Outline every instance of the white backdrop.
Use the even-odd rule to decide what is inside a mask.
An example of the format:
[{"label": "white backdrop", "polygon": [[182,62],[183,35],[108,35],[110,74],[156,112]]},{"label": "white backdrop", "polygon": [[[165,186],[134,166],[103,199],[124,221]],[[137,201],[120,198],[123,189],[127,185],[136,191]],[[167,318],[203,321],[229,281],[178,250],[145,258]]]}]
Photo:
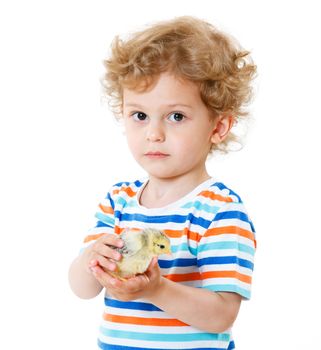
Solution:
[{"label": "white backdrop", "polygon": [[78,252],[83,237],[94,222],[93,216],[98,203],[113,182],[139,178],[144,174],[131,158],[123,135],[107,108],[100,100],[101,92],[99,80],[103,72],[102,62],[115,35],[138,29],[150,22],[182,15],[193,15],[206,19],[235,36],[245,48],[250,50],[258,68],[259,76],[256,82],[256,97],[251,109],[255,119],[251,124],[245,147],[241,152],[214,158],[208,164],[209,171],[241,195],[256,226],[258,243],[252,301],[244,303],[234,329],[238,350],[303,349],[318,349],[320,302],[318,289],[320,232],[318,221],[320,205],[319,135],[320,117],[320,24],[316,1],[171,1],[75,1],[71,0],[39,1],[10,1],[0,2],[0,150],[1,154],[0,209],[1,328],[0,349],[94,349],[98,324],[102,310],[102,296],[86,301],[78,299],[69,290],[67,275],[69,264]]}]

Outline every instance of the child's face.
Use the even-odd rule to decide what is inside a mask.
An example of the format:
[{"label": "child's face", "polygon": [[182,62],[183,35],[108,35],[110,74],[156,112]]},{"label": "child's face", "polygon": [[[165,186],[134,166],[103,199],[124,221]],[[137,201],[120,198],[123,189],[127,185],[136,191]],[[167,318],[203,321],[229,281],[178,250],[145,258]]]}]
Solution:
[{"label": "child's face", "polygon": [[205,170],[205,162],[212,144],[213,131],[215,127],[215,121],[210,117],[210,113],[201,99],[198,87],[193,82],[180,80],[167,73],[163,73],[154,86],[146,91],[141,92],[124,88],[123,94],[123,116],[126,134],[130,150],[136,160],[151,176],[159,178],[169,178],[193,173],[198,174]]}]

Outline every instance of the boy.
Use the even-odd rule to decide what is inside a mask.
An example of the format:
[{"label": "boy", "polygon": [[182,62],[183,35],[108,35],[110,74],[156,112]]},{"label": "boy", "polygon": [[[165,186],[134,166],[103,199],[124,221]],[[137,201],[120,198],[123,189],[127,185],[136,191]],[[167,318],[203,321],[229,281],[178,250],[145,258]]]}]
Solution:
[{"label": "boy", "polygon": [[[106,62],[105,87],[115,114],[123,121],[129,147],[135,159],[148,174],[148,180],[118,183],[111,188],[97,214],[97,225],[86,239],[87,246],[71,265],[69,276],[71,287],[80,298],[93,298],[105,288],[105,309],[98,342],[99,349],[234,349],[231,327],[238,314],[241,299],[249,299],[255,247],[254,228],[238,195],[208,174],[205,164],[208,155],[216,149],[227,150],[228,144],[235,137],[231,132],[234,123],[247,114],[242,108],[251,95],[250,83],[255,73],[255,67],[247,56],[231,39],[206,22],[190,17],[183,17],[154,25],[124,41],[115,38],[111,56]],[[117,237],[125,228],[142,229],[152,227],[165,231],[171,242],[172,255],[154,258],[145,273],[122,281],[107,272],[116,270],[115,262],[123,257],[114,247],[122,248],[123,242]]]}]

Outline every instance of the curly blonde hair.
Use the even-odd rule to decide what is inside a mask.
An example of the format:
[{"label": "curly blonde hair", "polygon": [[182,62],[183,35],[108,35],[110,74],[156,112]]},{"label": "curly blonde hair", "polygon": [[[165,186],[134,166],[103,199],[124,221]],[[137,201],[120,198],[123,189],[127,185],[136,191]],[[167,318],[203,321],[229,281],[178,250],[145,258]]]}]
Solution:
[{"label": "curly blonde hair", "polygon": [[[116,36],[111,46],[111,55],[104,63],[106,72],[102,80],[103,87],[109,101],[110,106],[116,117],[121,117],[122,111],[123,87],[142,90],[146,89],[164,72],[169,72],[181,78],[189,80],[195,83],[199,86],[200,95],[204,103],[212,113],[214,117],[227,114],[233,116],[235,123],[249,114],[244,108],[250,100],[252,93],[251,82],[256,72],[256,67],[253,63],[248,51],[243,50],[235,40],[226,34],[221,32],[212,25],[200,19],[188,16],[185,16],[157,23],[144,30],[134,33],[125,41]],[[229,135],[220,145],[215,147],[227,152],[229,142],[240,141],[231,131]]]}]

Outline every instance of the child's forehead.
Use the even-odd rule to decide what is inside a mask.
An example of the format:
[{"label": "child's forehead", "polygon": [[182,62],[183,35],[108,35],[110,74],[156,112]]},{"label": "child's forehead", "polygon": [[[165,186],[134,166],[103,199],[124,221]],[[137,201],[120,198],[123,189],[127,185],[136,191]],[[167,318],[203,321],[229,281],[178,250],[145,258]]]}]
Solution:
[{"label": "child's forehead", "polygon": [[202,98],[199,86],[195,82],[179,79],[174,76],[168,75],[161,75],[158,80],[143,91],[131,88],[124,88],[122,99],[122,108],[127,111],[132,109],[139,110],[144,110],[150,113],[157,111],[163,111],[169,109],[182,111],[186,113],[191,113],[195,111],[204,111],[204,113],[208,113],[208,108]]},{"label": "child's forehead", "polygon": [[138,108],[148,104],[148,105],[163,106],[175,108],[181,107],[190,108],[201,103],[201,98],[199,88],[195,83],[186,81],[184,83],[182,80],[172,76],[166,75],[161,75],[160,77],[147,87],[138,89],[132,88],[124,88],[123,93],[123,103],[124,107],[131,107]]},{"label": "child's forehead", "polygon": [[142,95],[150,93],[154,91],[154,90],[169,91],[173,90],[179,92],[182,90],[189,90],[195,93],[199,93],[200,89],[198,84],[182,76],[177,75],[171,72],[163,72],[156,76],[149,76],[141,78],[136,80],[132,80],[123,84],[122,88],[123,92],[132,93],[136,95]]},{"label": "child's forehead", "polygon": [[166,69],[162,69],[149,75],[147,74],[143,74],[136,76],[130,73],[123,77],[122,84],[124,88],[134,89],[138,89],[144,90],[152,88],[159,80],[168,80],[173,81],[177,83],[183,84],[188,83],[192,83],[197,84],[194,82],[187,76],[182,73],[176,68],[172,66],[167,66]]}]

